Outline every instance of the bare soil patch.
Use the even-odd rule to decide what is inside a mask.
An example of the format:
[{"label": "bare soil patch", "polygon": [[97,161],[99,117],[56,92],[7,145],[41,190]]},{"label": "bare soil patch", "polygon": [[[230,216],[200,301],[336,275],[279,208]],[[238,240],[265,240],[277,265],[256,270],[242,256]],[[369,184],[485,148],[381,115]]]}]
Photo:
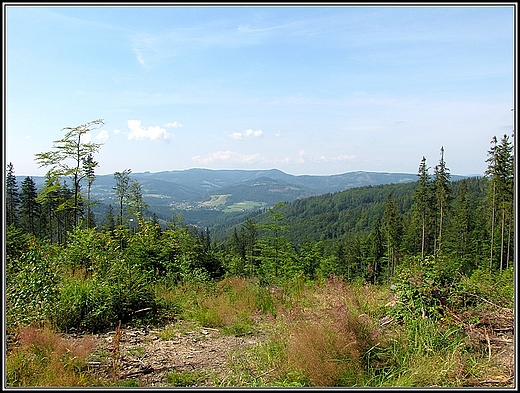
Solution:
[{"label": "bare soil patch", "polygon": [[[172,328],[167,327],[160,330],[144,328],[121,328],[119,335],[117,330],[101,334],[89,335],[95,342],[93,360],[89,362],[89,367],[97,369],[99,376],[107,381],[135,379],[141,387],[161,387],[172,386],[167,377],[167,373],[178,372],[198,372],[201,376],[194,386],[220,386],[226,382],[234,372],[231,366],[233,357],[242,354],[246,350],[255,346],[266,339],[266,335],[261,332],[250,333],[241,335],[225,335],[218,329],[199,327],[194,327],[186,324]],[[64,335],[67,340],[79,340],[86,335],[70,335]],[[166,334],[164,329],[170,329]]]}]

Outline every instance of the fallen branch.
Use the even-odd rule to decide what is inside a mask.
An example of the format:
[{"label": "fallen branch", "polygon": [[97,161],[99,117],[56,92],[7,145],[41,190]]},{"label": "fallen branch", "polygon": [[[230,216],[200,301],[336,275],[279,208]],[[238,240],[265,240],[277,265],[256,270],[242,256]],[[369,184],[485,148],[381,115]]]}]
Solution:
[{"label": "fallen branch", "polygon": [[147,308],[146,308],[134,311],[131,315],[132,315],[142,312],[148,311],[152,309],[153,308],[149,307]]},{"label": "fallen branch", "polygon": [[142,374],[144,375],[149,374],[154,372],[158,372],[170,368],[166,366],[158,368],[157,369],[149,365],[147,365],[141,369],[127,374],[125,374],[124,378],[128,378]]},{"label": "fallen branch", "polygon": [[208,330],[219,332],[219,330],[214,328],[205,327],[201,327],[203,328],[201,329]]},{"label": "fallen branch", "polygon": [[485,302],[495,307],[506,311],[511,313],[515,313],[511,309],[504,307],[498,305],[478,295],[472,293],[466,292],[463,293],[476,297]]},{"label": "fallen branch", "polygon": [[504,384],[509,383],[512,379],[513,381],[513,376],[511,376],[507,378],[502,380],[493,380],[479,381],[480,384]]}]

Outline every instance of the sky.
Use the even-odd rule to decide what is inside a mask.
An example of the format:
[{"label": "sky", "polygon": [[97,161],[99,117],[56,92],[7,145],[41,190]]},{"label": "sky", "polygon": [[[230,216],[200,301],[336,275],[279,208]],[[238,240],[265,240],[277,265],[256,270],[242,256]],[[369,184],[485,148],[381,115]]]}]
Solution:
[{"label": "sky", "polygon": [[382,6],[367,5],[297,6],[220,5],[214,6],[144,5],[30,5],[4,2],[4,80],[5,164],[12,162],[15,175],[43,176],[50,168],[37,166],[35,154],[53,150],[53,142],[64,137],[66,129],[101,119],[105,123],[89,132],[86,141],[103,144],[94,158],[99,164],[96,173],[102,175],[130,169],[132,173],[169,171],[194,168],[259,170],[276,168],[292,175],[330,175],[356,171],[417,173],[423,156],[431,170],[439,163],[441,147],[451,175],[482,175],[487,167],[487,154],[492,136],[512,135],[516,97],[513,80],[516,74],[514,31],[516,27],[516,3],[488,6],[404,5]]}]

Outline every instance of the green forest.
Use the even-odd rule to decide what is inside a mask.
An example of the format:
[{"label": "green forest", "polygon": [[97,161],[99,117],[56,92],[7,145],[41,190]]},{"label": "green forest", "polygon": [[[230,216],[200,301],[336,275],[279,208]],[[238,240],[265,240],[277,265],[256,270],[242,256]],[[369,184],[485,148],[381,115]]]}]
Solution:
[{"label": "green forest", "polygon": [[[432,169],[424,156],[418,164],[417,182],[362,187],[286,202],[282,201],[252,213],[244,220],[224,222],[210,229],[184,225],[183,217],[173,214],[169,222],[160,221],[144,202],[139,182],[131,178],[131,168],[115,173],[114,201],[103,218],[95,217],[90,190],[96,179],[96,155],[103,145],[84,141],[83,135],[104,123],[101,119],[64,130],[64,138],[54,141],[50,150],[35,155],[38,165],[47,169],[45,185],[38,190],[30,175],[18,186],[13,162],[7,165],[5,191],[5,322],[7,342],[6,386],[142,386],[138,380],[102,379],[88,364],[88,356],[72,361],[63,354],[59,370],[38,345],[23,345],[21,332],[29,328],[47,329],[54,334],[77,332],[93,333],[111,331],[121,326],[150,326],[163,327],[182,319],[235,334],[246,334],[261,328],[252,315],[263,315],[283,324],[255,357],[254,367],[278,370],[254,379],[244,370],[235,370],[241,377],[218,382],[223,386],[481,386],[485,383],[511,387],[514,376],[496,377],[504,371],[492,356],[491,339],[472,341],[468,326],[490,329],[483,316],[496,315],[496,321],[512,321],[515,296],[515,178],[514,135],[492,136],[489,150],[481,153],[488,166],[484,176],[452,181],[442,146]],[[310,356],[317,353],[329,354],[333,362]],[[316,335],[330,338],[320,343],[310,339]],[[251,296],[247,308],[238,300]],[[191,380],[179,386],[198,386]],[[299,335],[298,346],[290,339]],[[412,370],[423,367],[420,376]],[[58,376],[69,375],[65,383]],[[303,356],[310,364],[298,362]]]}]

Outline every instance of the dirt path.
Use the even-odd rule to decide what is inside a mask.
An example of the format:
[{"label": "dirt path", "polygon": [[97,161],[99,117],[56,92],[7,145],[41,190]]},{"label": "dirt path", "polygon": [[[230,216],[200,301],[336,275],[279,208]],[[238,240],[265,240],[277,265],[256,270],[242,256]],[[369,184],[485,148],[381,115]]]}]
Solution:
[{"label": "dirt path", "polygon": [[[116,331],[91,336],[96,343],[94,350],[94,360],[90,362],[90,366],[98,369],[99,374],[105,379],[136,379],[141,387],[158,387],[173,386],[167,377],[167,373],[188,371],[193,372],[199,371],[202,376],[195,386],[219,386],[225,383],[233,373],[230,366],[231,358],[256,345],[265,339],[265,335],[260,333],[241,335],[224,335],[217,329],[188,326],[176,326],[176,328],[169,328],[157,330],[122,328],[119,340]],[[68,335],[67,339],[81,338]]]}]

